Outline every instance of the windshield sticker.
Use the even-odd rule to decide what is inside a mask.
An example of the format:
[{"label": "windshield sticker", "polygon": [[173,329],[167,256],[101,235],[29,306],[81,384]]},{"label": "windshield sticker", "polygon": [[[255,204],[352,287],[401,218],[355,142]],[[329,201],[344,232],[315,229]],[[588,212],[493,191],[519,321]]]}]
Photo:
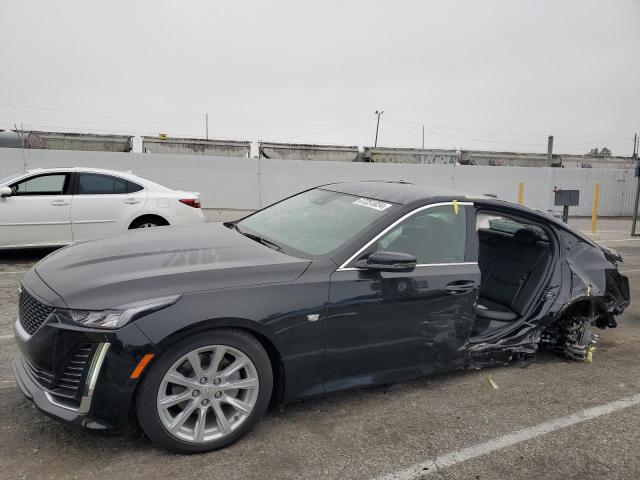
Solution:
[{"label": "windshield sticker", "polygon": [[357,205],[375,209],[381,211],[383,211],[392,206],[391,204],[375,200],[365,198],[361,198],[353,202],[354,205]]}]

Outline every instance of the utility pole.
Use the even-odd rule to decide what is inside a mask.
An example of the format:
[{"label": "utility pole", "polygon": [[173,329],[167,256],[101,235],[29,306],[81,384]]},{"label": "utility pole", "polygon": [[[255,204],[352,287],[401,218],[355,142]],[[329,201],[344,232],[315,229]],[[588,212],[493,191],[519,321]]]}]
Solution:
[{"label": "utility pole", "polygon": [[380,116],[385,112],[381,110],[381,111],[376,110],[374,113],[377,115],[377,120],[376,133],[375,137],[374,148],[377,147],[378,133],[379,130]]},{"label": "utility pole", "polygon": [[205,113],[205,123],[206,133],[206,137],[207,141],[209,139],[208,128],[208,113]]},{"label": "utility pole", "polygon": [[552,158],[553,154],[553,145],[554,137],[549,135],[548,140],[547,161],[547,167],[551,167],[553,162]]},{"label": "utility pole", "polygon": [[422,129],[422,148],[424,151],[425,145],[425,128],[423,124]]}]

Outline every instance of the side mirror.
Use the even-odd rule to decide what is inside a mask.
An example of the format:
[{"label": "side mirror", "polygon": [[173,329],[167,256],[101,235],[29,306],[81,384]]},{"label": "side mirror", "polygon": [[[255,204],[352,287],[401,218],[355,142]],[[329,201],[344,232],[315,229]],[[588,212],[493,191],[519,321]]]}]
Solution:
[{"label": "side mirror", "polygon": [[3,198],[13,195],[13,191],[10,187],[6,186],[2,187],[0,187],[0,197]]},{"label": "side mirror", "polygon": [[355,267],[371,270],[389,272],[409,272],[414,270],[417,264],[417,259],[412,255],[406,253],[381,251],[372,253],[367,259],[360,260],[355,263]]}]

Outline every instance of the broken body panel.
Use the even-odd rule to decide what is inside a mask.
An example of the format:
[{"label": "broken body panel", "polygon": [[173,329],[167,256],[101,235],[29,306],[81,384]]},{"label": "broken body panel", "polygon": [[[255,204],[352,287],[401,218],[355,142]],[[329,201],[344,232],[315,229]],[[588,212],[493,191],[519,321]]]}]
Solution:
[{"label": "broken body panel", "polygon": [[[578,316],[601,329],[617,327],[616,317],[630,304],[629,279],[617,269],[623,258],[615,251],[600,246],[588,238],[552,217],[536,212],[528,211],[509,205],[510,212],[504,208],[504,201],[485,202],[476,202],[476,207],[490,210],[515,214],[545,227],[551,234],[550,238],[555,244],[555,257],[545,284],[530,314],[517,323],[511,330],[500,332],[492,338],[477,342],[471,341],[468,348],[467,368],[479,368],[498,364],[535,354],[542,343],[555,347],[572,348],[568,345],[559,345],[564,339],[561,330],[567,326],[560,322]],[[565,352],[571,357],[578,359],[569,352]]]}]

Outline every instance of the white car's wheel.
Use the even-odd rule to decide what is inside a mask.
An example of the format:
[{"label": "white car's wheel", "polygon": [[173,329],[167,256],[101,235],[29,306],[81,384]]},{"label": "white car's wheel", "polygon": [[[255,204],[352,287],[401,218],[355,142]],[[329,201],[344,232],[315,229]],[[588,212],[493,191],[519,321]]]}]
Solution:
[{"label": "white car's wheel", "polygon": [[130,229],[147,228],[151,228],[166,225],[168,224],[164,221],[155,217],[142,217],[132,222],[129,228]]}]

